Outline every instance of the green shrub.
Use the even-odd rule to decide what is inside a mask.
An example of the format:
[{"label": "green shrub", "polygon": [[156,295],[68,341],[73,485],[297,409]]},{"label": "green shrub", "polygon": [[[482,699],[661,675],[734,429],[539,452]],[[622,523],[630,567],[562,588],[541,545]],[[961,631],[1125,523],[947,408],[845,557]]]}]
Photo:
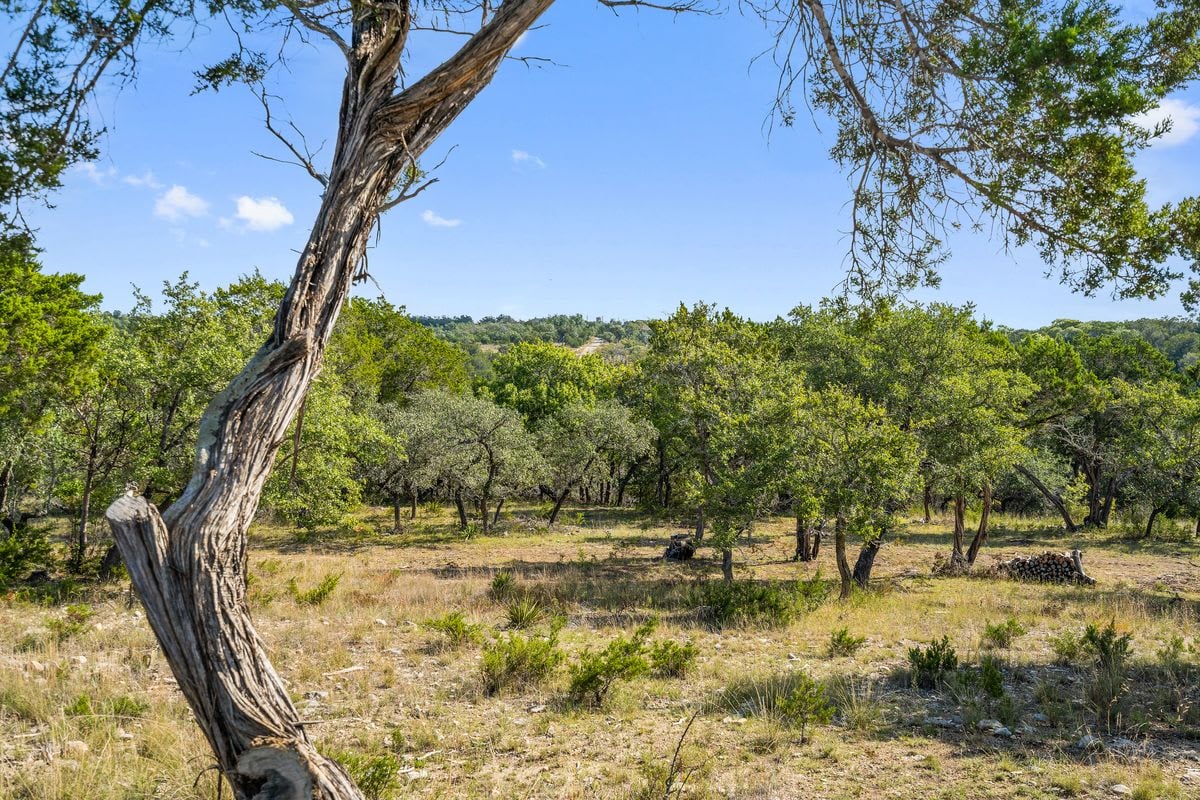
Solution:
[{"label": "green shrub", "polygon": [[326,575],[314,588],[304,590],[300,589],[295,578],[291,578],[287,585],[288,592],[297,603],[304,605],[321,605],[327,600],[337,586],[343,573]]},{"label": "green shrub", "polygon": [[1127,717],[1128,673],[1127,662],[1131,652],[1132,635],[1128,634],[1118,635],[1114,621],[1110,621],[1103,629],[1091,623],[1087,626],[1082,639],[1085,649],[1094,659],[1092,677],[1086,691],[1088,703],[1098,717],[1109,729],[1121,727]]},{"label": "green shrub", "polygon": [[450,649],[457,649],[466,645],[479,642],[482,635],[481,625],[467,623],[462,612],[455,611],[433,619],[427,620],[421,624],[426,629],[442,634],[441,644]]},{"label": "green shrub", "polygon": [[53,562],[52,548],[45,529],[19,522],[11,533],[0,527],[0,589],[25,579],[34,569],[51,567]]},{"label": "green shrub", "polygon": [[680,644],[672,640],[663,640],[653,645],[649,652],[649,660],[652,672],[661,677],[678,678],[683,677],[692,670],[698,654],[698,649],[691,643]]},{"label": "green shrub", "polygon": [[505,569],[499,571],[494,575],[490,585],[489,593],[492,599],[499,601],[506,600],[514,594],[517,588],[516,580],[510,570]]},{"label": "green shrub", "polygon": [[603,650],[596,652],[586,649],[579,655],[578,663],[571,666],[568,693],[572,702],[578,703],[587,701],[599,707],[612,686],[617,680],[630,680],[647,672],[651,668],[646,656],[647,649],[646,640],[657,624],[653,619],[638,627],[630,638],[619,636],[608,643]]},{"label": "green shrub", "polygon": [[110,700],[106,705],[107,712],[113,716],[125,718],[140,718],[149,710],[150,706],[148,702],[126,695],[118,695]]},{"label": "green shrub", "polygon": [[789,624],[801,613],[811,610],[822,603],[828,597],[829,587],[816,575],[812,580],[792,583],[767,583],[748,581],[703,583],[697,590],[696,605],[702,607],[713,624],[720,626],[744,624],[778,626]]},{"label": "green shrub", "polygon": [[1002,698],[1005,694],[1003,682],[1003,674],[998,660],[990,656],[984,656],[981,661],[980,668],[980,685],[985,695],[996,700]]},{"label": "green shrub", "polygon": [[94,610],[85,604],[76,604],[67,606],[64,617],[47,619],[46,625],[56,641],[63,642],[83,632],[86,628],[86,624],[95,614]]},{"label": "green shrub", "polygon": [[946,688],[961,708],[964,725],[973,730],[978,722],[986,718],[996,719],[1009,726],[1019,723],[1019,709],[1015,701],[1005,692],[1002,665],[998,658],[984,655],[978,668],[962,668],[945,681]]},{"label": "green shrub", "polygon": [[990,623],[986,624],[983,636],[984,647],[1005,649],[1009,648],[1015,639],[1026,634],[1027,630],[1016,618],[1010,618],[1003,622],[994,624]]},{"label": "green shrub", "polygon": [[94,716],[95,712],[90,696],[86,694],[82,694],[77,696],[71,703],[64,707],[64,714],[67,716],[82,717]]},{"label": "green shrub", "polygon": [[776,705],[776,715],[779,722],[787,727],[798,729],[802,745],[807,741],[807,728],[813,724],[827,724],[832,717],[835,708],[829,700],[825,689],[805,673],[799,673],[791,692],[778,701]]},{"label": "green shrub", "polygon": [[1077,632],[1070,630],[1066,630],[1049,638],[1049,642],[1059,662],[1065,664],[1075,664],[1081,661],[1086,651],[1083,640]]},{"label": "green shrub", "polygon": [[563,654],[558,648],[558,627],[556,624],[547,637],[526,637],[516,633],[509,633],[498,638],[484,649],[481,664],[483,687],[487,694],[493,695],[514,684],[536,684],[546,679],[563,659]]},{"label": "green shrub", "polygon": [[367,800],[389,800],[397,795],[399,788],[399,771],[402,765],[395,755],[389,753],[375,754],[363,754],[343,751],[334,754],[335,758],[347,771]]},{"label": "green shrub", "polygon": [[830,656],[850,656],[857,652],[866,642],[866,638],[853,635],[844,627],[832,632],[828,651]]},{"label": "green shrub", "polygon": [[507,602],[505,611],[509,629],[526,629],[531,628],[541,621],[546,615],[546,611],[542,604],[536,599],[527,595],[514,596]]},{"label": "green shrub", "polygon": [[919,688],[926,689],[936,688],[945,673],[955,671],[958,666],[957,653],[946,635],[940,640],[934,640],[927,648],[913,647],[908,650],[908,658],[913,684]]},{"label": "green shrub", "polygon": [[1170,670],[1177,670],[1187,665],[1189,653],[1194,652],[1194,648],[1189,647],[1181,635],[1173,634],[1156,652],[1157,659],[1162,666]]}]

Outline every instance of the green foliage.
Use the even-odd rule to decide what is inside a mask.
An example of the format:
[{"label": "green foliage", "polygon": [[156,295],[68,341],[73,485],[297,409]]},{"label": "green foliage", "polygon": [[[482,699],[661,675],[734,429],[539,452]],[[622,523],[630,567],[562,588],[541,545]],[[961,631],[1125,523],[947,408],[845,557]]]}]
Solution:
[{"label": "green foliage", "polygon": [[397,309],[381,297],[376,299],[352,298],[342,312],[330,342],[326,359],[326,371],[335,372],[356,410],[364,410],[376,403],[404,405],[416,392],[427,389],[440,389],[462,393],[468,386],[465,351],[437,337],[433,331],[408,316],[402,307]]},{"label": "green foliage", "polygon": [[1085,649],[1094,659],[1091,679],[1086,689],[1086,697],[1089,705],[1106,727],[1119,729],[1128,723],[1128,660],[1131,652],[1132,634],[1118,634],[1113,620],[1102,628],[1090,623],[1085,630],[1082,639]]},{"label": "green foliage", "polygon": [[421,624],[425,629],[442,634],[442,641],[445,646],[451,649],[458,649],[469,644],[478,643],[482,637],[482,627],[478,624],[468,623],[462,612],[455,611],[433,619],[427,620]]},{"label": "green foliage", "polygon": [[692,671],[699,652],[697,647],[691,641],[681,644],[672,640],[663,640],[655,643],[650,649],[648,655],[651,670],[656,676],[671,678],[682,678]]},{"label": "green foliage", "polygon": [[964,667],[946,678],[945,683],[949,692],[962,707],[964,724],[973,730],[982,719],[996,719],[1009,727],[1019,723],[1020,711],[1018,703],[1005,691],[1002,665],[999,660],[986,654],[981,660],[978,668]]},{"label": "green foliage", "polygon": [[481,662],[482,679],[484,691],[490,695],[495,695],[512,686],[532,686],[545,680],[563,660],[564,654],[558,648],[558,626],[553,626],[547,636],[525,636],[515,632],[500,635],[484,649]]},{"label": "green foliage", "polygon": [[508,348],[492,362],[492,380],[486,385],[487,393],[499,404],[516,410],[531,425],[559,414],[568,406],[587,406],[612,394],[612,382],[616,371],[603,358],[595,354],[580,356],[564,347],[548,343],[531,343],[521,342]]},{"label": "green foliage", "polygon": [[82,633],[86,628],[88,621],[95,615],[95,611],[89,606],[85,604],[74,604],[66,606],[63,617],[52,617],[46,620],[46,626],[57,641],[61,643]]},{"label": "green foliage", "polygon": [[67,716],[82,717],[93,716],[95,713],[90,695],[82,694],[75,697],[73,701],[64,707],[64,712]]},{"label": "green foliage", "polygon": [[531,435],[516,412],[484,398],[428,390],[415,394],[405,412],[406,448],[409,459],[419,466],[410,479],[418,486],[432,486],[440,483],[463,499],[464,507],[477,513],[484,533],[490,531],[494,514],[493,504],[539,483],[545,468]]},{"label": "green foliage", "polygon": [[315,587],[302,590],[294,577],[287,582],[287,589],[289,593],[298,604],[305,605],[321,605],[328,599],[336,588],[344,573],[327,574]]},{"label": "green foliage", "polygon": [[332,755],[347,771],[367,800],[390,800],[398,795],[400,788],[400,770],[403,765],[395,755],[390,753],[373,754],[339,751]]},{"label": "green foliage", "polygon": [[1014,640],[1027,632],[1026,628],[1015,618],[1009,618],[1003,622],[986,624],[983,635],[983,643],[985,647],[1005,649],[1009,648]]},{"label": "green foliage", "polygon": [[512,596],[517,590],[517,585],[516,580],[512,572],[506,569],[501,569],[493,577],[489,589],[489,595],[494,600],[501,601],[506,600]]},{"label": "green foliage", "polygon": [[649,671],[646,641],[656,626],[656,621],[650,620],[638,627],[630,638],[618,636],[607,644],[603,650],[596,652],[587,647],[579,656],[577,663],[571,666],[568,694],[573,703],[589,702],[596,707],[601,705],[614,683],[620,680],[631,680]]},{"label": "green foliage", "polygon": [[328,372],[317,378],[307,396],[302,413],[293,421],[290,435],[277,455],[275,467],[263,493],[263,505],[285,520],[305,530],[339,523],[362,503],[362,487],[357,471],[357,456],[370,451],[374,441],[385,436],[372,416],[354,412],[351,398],[338,383],[336,373]]},{"label": "green foliage", "polygon": [[1074,630],[1065,630],[1049,638],[1050,645],[1060,663],[1069,664],[1079,663],[1086,651],[1084,642],[1081,636]]},{"label": "green foliage", "polygon": [[800,614],[810,610],[823,602],[828,593],[828,585],[818,577],[808,581],[798,581],[794,583],[776,583],[748,581],[702,583],[695,591],[695,603],[712,623],[718,626],[735,625],[755,625],[782,626],[788,624]]},{"label": "green foliage", "polygon": [[927,689],[936,688],[944,675],[955,671],[958,667],[958,660],[956,652],[948,637],[944,635],[941,640],[934,640],[926,648],[916,647],[908,649],[908,660],[913,684],[918,688]]},{"label": "green foliage", "polygon": [[524,594],[519,594],[510,597],[506,603],[505,611],[508,627],[512,629],[528,629],[539,623],[546,615],[546,609],[537,598]]},{"label": "green foliage", "polygon": [[98,295],[87,295],[80,291],[81,275],[43,273],[29,241],[0,235],[0,431],[6,443],[26,435],[46,423],[52,402],[72,397],[84,381],[88,365],[95,360],[104,343],[105,328],[92,313],[100,299]]},{"label": "green foliage", "polygon": [[854,654],[866,643],[866,637],[852,635],[847,628],[843,627],[834,631],[831,635],[828,651],[831,656],[849,656]]},{"label": "green foliage", "polygon": [[798,729],[801,744],[807,742],[807,732],[810,725],[827,724],[831,719],[835,709],[829,699],[825,688],[805,673],[799,673],[789,693],[778,700],[775,706],[776,719],[787,727]]},{"label": "green foliage", "polygon": [[52,547],[45,529],[18,521],[11,532],[0,528],[0,589],[21,581],[33,570],[47,568],[53,564]]}]

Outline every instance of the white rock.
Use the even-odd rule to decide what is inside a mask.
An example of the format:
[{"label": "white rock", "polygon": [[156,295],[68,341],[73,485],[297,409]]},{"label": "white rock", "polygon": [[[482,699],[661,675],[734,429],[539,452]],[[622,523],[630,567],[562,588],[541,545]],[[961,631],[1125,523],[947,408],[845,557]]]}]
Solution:
[{"label": "white rock", "polygon": [[89,748],[85,741],[77,740],[69,740],[64,743],[63,748],[64,752],[74,755],[82,755],[87,753]]},{"label": "white rock", "polygon": [[1111,787],[1111,791],[1115,794],[1120,795],[1133,795],[1133,790],[1125,784],[1116,784]]},{"label": "white rock", "polygon": [[375,621],[375,624],[382,627],[388,627],[389,623],[384,619],[378,617]]},{"label": "white rock", "polygon": [[1083,736],[1075,743],[1074,747],[1079,750],[1096,750],[1104,748],[1102,740],[1095,736],[1089,734]]},{"label": "white rock", "polygon": [[1181,777],[1181,781],[1188,783],[1195,783],[1200,784],[1200,769],[1191,768]]}]

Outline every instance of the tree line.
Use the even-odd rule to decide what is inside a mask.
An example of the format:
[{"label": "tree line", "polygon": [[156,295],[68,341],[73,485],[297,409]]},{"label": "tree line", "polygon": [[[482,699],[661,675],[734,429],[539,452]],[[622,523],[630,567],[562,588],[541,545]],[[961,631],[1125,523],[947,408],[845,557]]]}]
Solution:
[{"label": "tree line", "polygon": [[[669,318],[649,321],[645,348],[633,359],[581,354],[551,341],[511,343],[492,359],[486,374],[472,377],[469,354],[383,299],[350,299],[330,340],[325,365],[281,444],[262,496],[262,512],[300,529],[336,525],[365,502],[390,505],[398,528],[428,500],[454,505],[460,527],[491,531],[512,500],[539,501],[548,526],[559,522],[564,504],[631,505],[687,525],[696,541],[720,552],[726,577],[732,580],[734,550],[764,517],[785,513],[795,519],[797,560],[813,559],[830,536],[844,591],[869,582],[874,560],[904,514],[949,511],[947,570],[969,571],[986,543],[992,510],[1057,514],[1068,531],[1110,525],[1116,507],[1136,512],[1146,536],[1182,517],[1200,521],[1200,400],[1192,371],[1124,326],[1061,322],[1043,332],[1012,332],[979,320],[969,306],[826,302],[762,324],[709,304],[681,305]],[[107,552],[94,541],[94,518],[126,486],[164,506],[181,496],[193,466],[193,446],[205,407],[268,336],[283,287],[254,274],[209,293],[185,277],[163,285],[161,302],[141,292],[127,313],[102,313],[75,276],[46,275],[28,252],[17,247],[4,256],[5,293],[0,411],[0,497],[10,538],[33,515],[64,515],[72,519],[73,567]],[[846,550],[852,538],[863,543],[853,561]]]}]

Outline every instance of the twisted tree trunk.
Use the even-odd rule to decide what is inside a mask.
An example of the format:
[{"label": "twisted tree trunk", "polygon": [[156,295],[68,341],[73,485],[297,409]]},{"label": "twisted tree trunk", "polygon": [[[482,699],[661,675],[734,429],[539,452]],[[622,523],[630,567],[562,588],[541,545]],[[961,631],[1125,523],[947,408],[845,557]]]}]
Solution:
[{"label": "twisted tree trunk", "polygon": [[270,337],[246,367],[209,406],[201,422],[194,475],[181,497],[163,513],[142,497],[120,497],[108,510],[108,519],[146,613],[180,687],[238,800],[359,800],[362,796],[344,770],[316,751],[252,623],[245,597],[246,533],[280,445],[317,372],[333,326],[358,271],[378,215],[404,173],[487,83],[511,46],[554,0],[507,0],[456,55],[399,94],[395,87],[411,19],[411,2],[404,0],[356,15],[343,94],[337,143],[321,207]]},{"label": "twisted tree trunk", "polygon": [[982,502],[981,515],[977,531],[968,549],[966,558],[968,568],[972,568],[982,547],[987,541],[992,507],[994,498],[993,489],[990,482],[985,482],[982,489]]},{"label": "twisted tree trunk", "polygon": [[1018,463],[1014,468],[1018,473],[1027,478],[1059,513],[1063,519],[1067,533],[1075,533],[1078,529],[1072,518],[1064,500],[1060,495],[1054,492],[1031,471]]}]

